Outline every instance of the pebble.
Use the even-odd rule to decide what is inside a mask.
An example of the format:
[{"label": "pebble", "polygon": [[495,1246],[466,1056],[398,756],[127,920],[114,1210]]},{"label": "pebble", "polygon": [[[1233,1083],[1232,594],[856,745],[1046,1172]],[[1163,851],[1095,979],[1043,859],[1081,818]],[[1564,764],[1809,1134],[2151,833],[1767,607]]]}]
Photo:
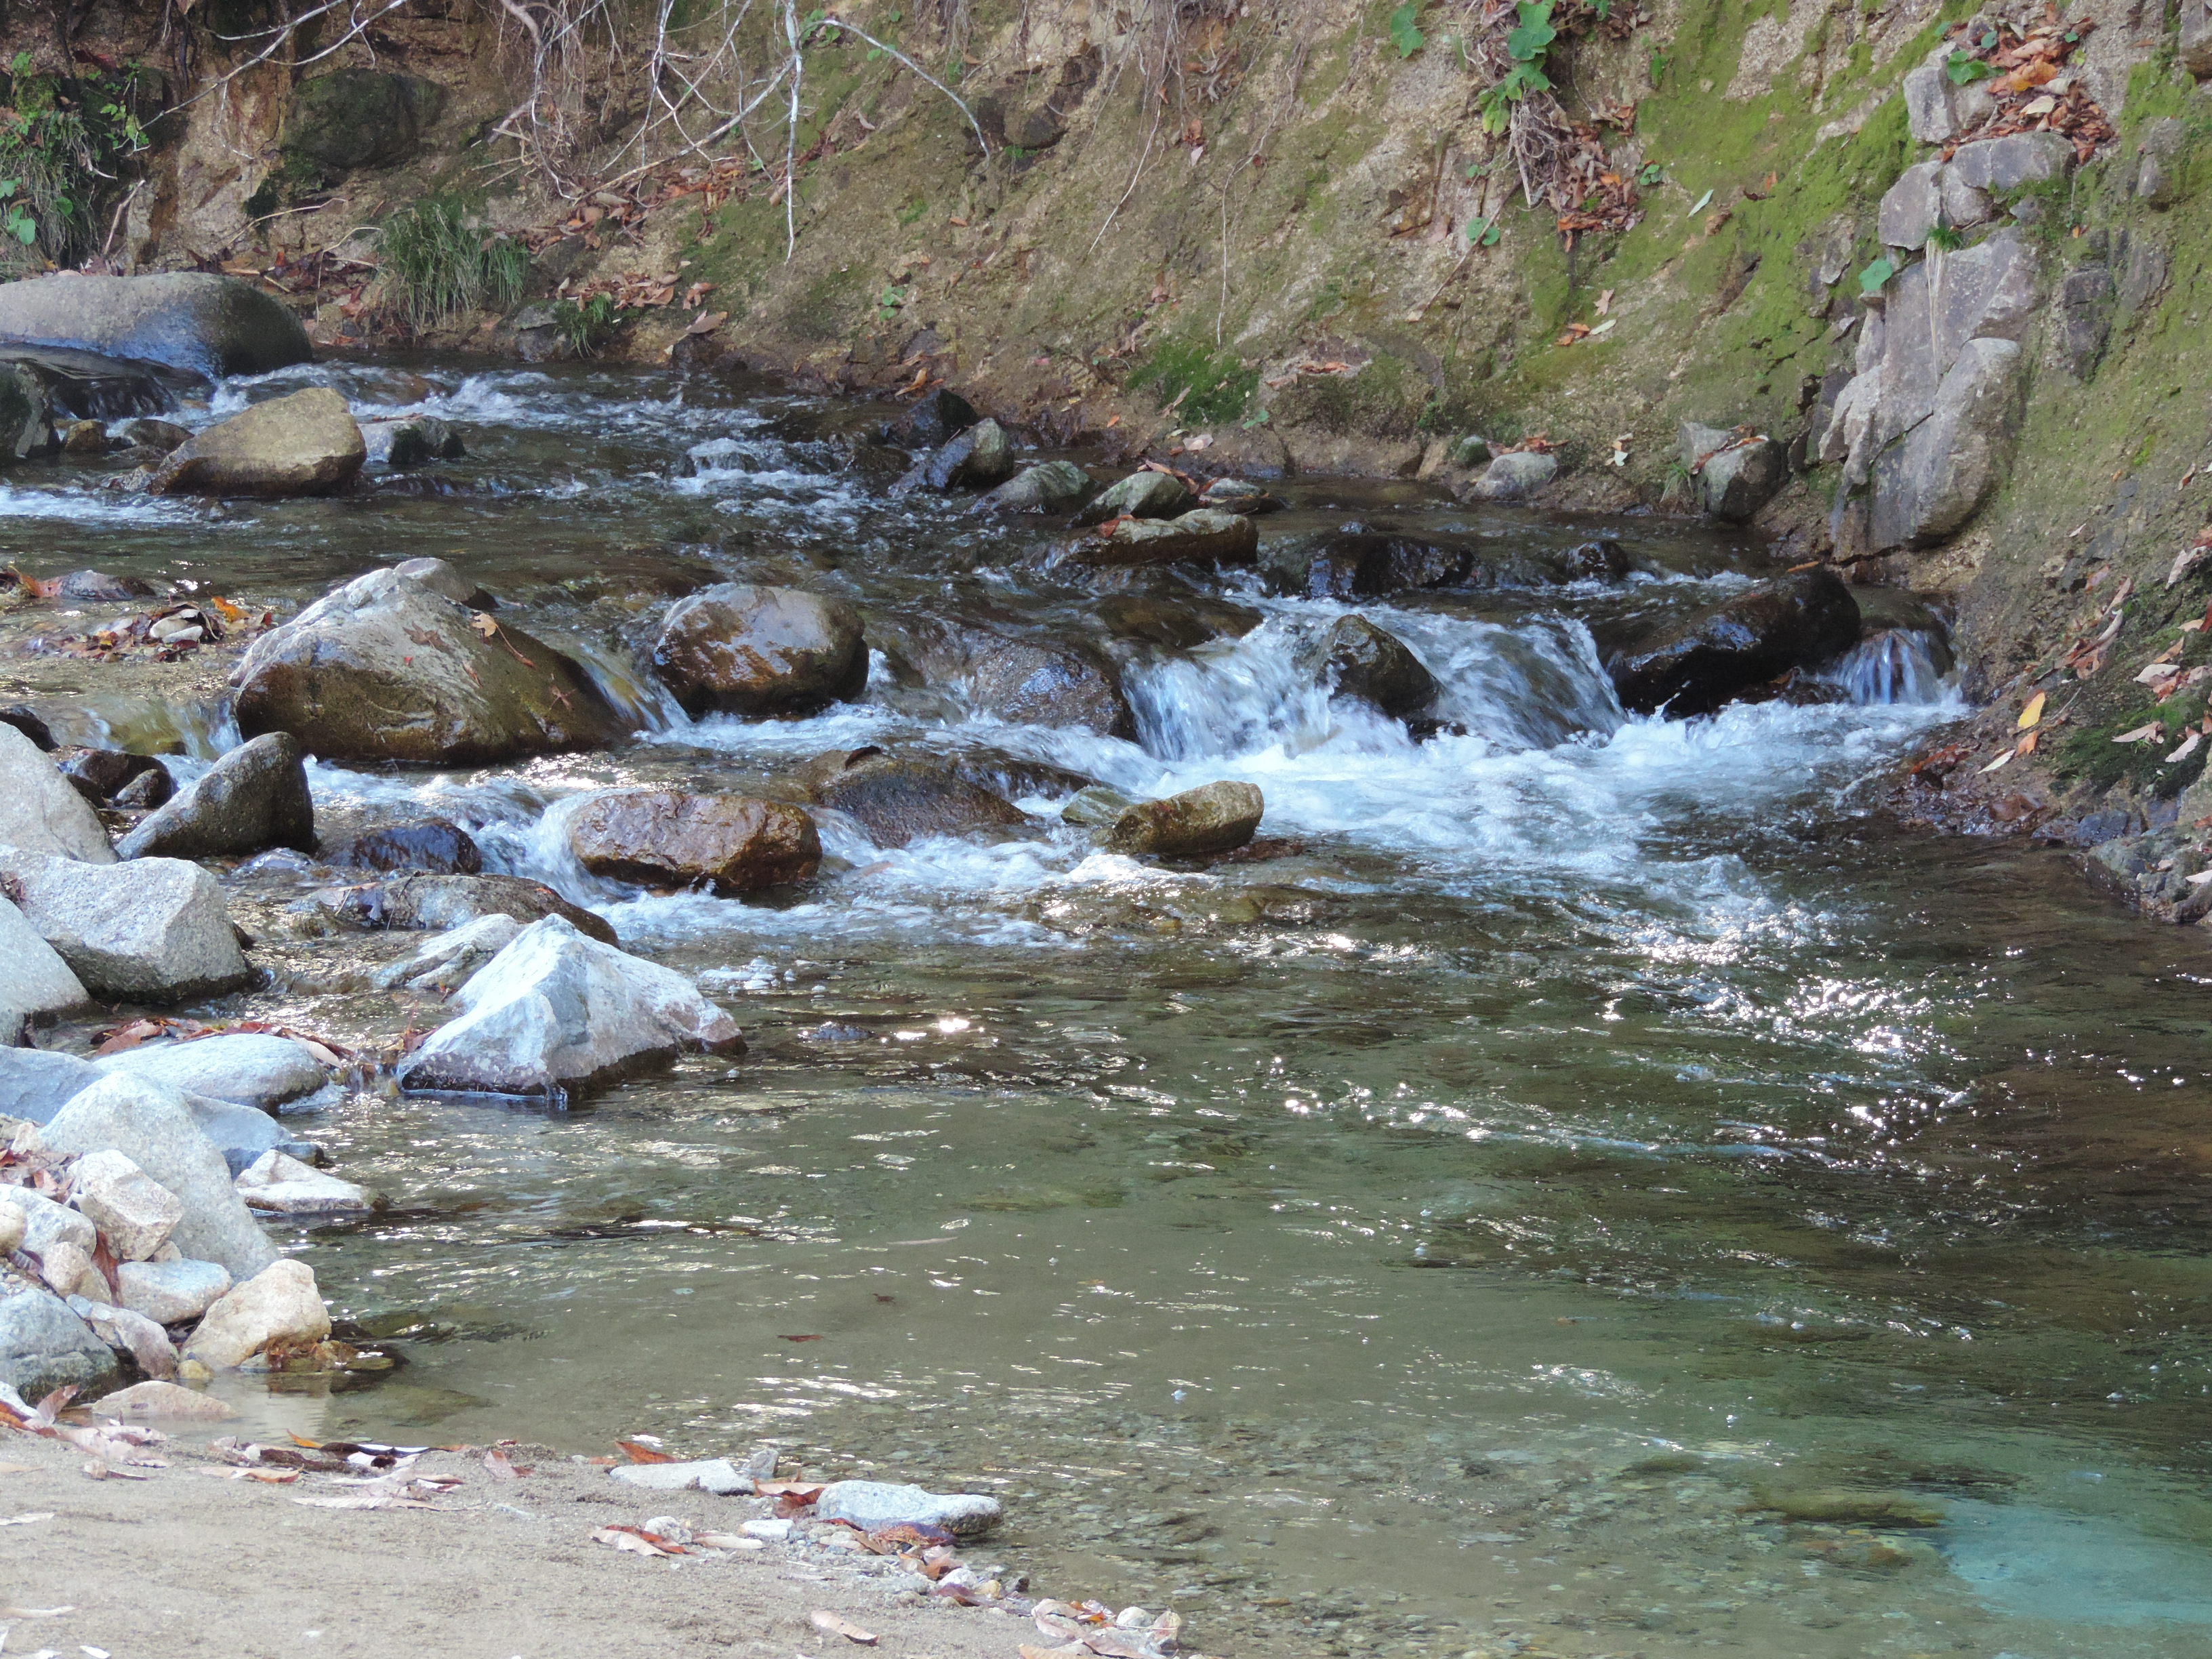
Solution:
[{"label": "pebble", "polygon": [[755,1519],[744,1522],[739,1529],[746,1535],[769,1542],[781,1542],[788,1540],[793,1530],[793,1522],[787,1519]]},{"label": "pebble", "polygon": [[612,1478],[626,1484],[655,1491],[702,1490],[720,1495],[750,1494],[755,1489],[753,1480],[739,1472],[726,1458],[678,1462],[617,1465],[609,1470]]},{"label": "pebble", "polygon": [[959,1535],[985,1533],[999,1523],[1004,1512],[997,1498],[978,1494],[934,1494],[917,1486],[848,1480],[825,1486],[817,1503],[816,1514],[823,1521],[847,1521],[867,1532],[901,1522],[941,1527]]}]

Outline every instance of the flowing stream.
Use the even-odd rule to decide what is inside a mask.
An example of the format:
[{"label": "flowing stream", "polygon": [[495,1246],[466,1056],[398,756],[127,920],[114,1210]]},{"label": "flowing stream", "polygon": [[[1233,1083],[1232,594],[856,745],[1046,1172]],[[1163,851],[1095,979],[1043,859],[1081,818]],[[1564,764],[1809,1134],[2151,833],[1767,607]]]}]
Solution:
[{"label": "flowing stream", "polygon": [[[471,456],[336,501],[196,507],[101,493],[83,465],[28,471],[0,494],[0,534],[41,570],[90,565],[289,607],[374,563],[435,553],[493,591],[520,625],[580,651],[636,717],[630,745],[478,773],[376,775],[314,767],[319,811],[407,799],[469,827],[493,866],[551,881],[737,1012],[751,1052],[682,1062],[561,1114],[363,1091],[295,1120],[392,1210],[294,1237],[339,1312],[394,1339],[398,1370],[340,1390],[226,1383],[258,1431],[473,1442],[512,1436],[592,1454],[638,1431],[703,1456],[774,1438],[809,1468],[1000,1492],[1011,1513],[997,1553],[1051,1593],[1180,1607],[1200,1647],[1241,1655],[1936,1655],[2178,1659],[2212,1650],[2206,1023],[2204,939],[2128,921],[2051,851],[1903,835],[1868,815],[1869,782],[1961,711],[1927,641],[1891,635],[1836,670],[1850,702],[1740,707],[1692,724],[1622,716],[1594,641],[1771,570],[1763,549],[1656,519],[1578,524],[1460,506],[1419,486],[1291,480],[1264,540],[1382,524],[1516,553],[1617,535],[1641,568],[1627,583],[1404,596],[1358,609],[1412,645],[1445,687],[1446,732],[1426,743],[1315,686],[1298,647],[1347,606],[1269,594],[1255,576],[1211,589],[1261,618],[1243,637],[1125,653],[1138,741],[994,722],[879,664],[867,701],[799,721],[687,720],[637,665],[667,599],[714,579],[799,583],[914,615],[949,612],[1097,632],[1090,593],[1036,574],[1041,526],[981,522],[945,499],[890,500],[857,410],[637,372],[425,365],[301,370],[222,390],[198,421],[314,379],[339,384],[367,415],[413,405],[460,424]],[[823,877],[804,892],[744,902],[623,890],[577,869],[559,832],[565,797],[623,781],[736,789],[816,752],[866,742],[981,757],[1038,819],[1032,835],[881,849],[831,823]],[[1266,791],[1267,856],[1190,871],[1108,856],[1056,818],[1073,772],[1144,794],[1235,776]],[[276,985],[218,1006],[384,1043],[421,1012],[340,971],[381,935],[263,939]],[[84,735],[218,751],[220,710],[144,693],[127,667],[83,665]],[[241,914],[280,918],[313,879],[270,870],[232,878]],[[12,630],[95,623],[20,612]]]}]

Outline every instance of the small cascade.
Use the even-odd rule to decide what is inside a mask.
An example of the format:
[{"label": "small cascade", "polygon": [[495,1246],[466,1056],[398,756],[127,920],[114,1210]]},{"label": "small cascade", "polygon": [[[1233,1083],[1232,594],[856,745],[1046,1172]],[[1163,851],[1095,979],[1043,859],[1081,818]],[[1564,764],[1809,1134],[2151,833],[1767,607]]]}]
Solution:
[{"label": "small cascade", "polygon": [[1943,700],[1950,690],[1955,660],[1943,636],[1936,630],[1893,628],[1872,633],[1820,677],[1840,689],[1857,705],[1931,704]]}]

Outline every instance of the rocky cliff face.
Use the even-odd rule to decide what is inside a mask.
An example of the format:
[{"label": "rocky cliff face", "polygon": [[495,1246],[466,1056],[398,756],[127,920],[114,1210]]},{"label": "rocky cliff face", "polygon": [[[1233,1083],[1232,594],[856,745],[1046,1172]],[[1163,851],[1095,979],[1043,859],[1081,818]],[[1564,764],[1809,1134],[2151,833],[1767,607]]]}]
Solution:
[{"label": "rocky cliff face", "polygon": [[[530,311],[450,319],[445,342],[751,366],[854,391],[948,382],[1033,432],[1247,471],[1358,469],[1579,507],[1714,508],[1781,539],[1780,553],[1941,595],[1956,607],[1971,686],[2013,720],[2037,690],[2048,696],[2034,746],[1990,773],[1996,750],[1923,769],[1915,810],[1974,824],[2157,828],[2203,763],[2107,740],[2153,718],[2172,736],[2204,712],[2152,700],[2132,661],[2178,640],[2185,678],[2212,574],[2165,577],[2203,520],[2205,165],[2212,11],[2132,0],[1999,5],[1653,0],[1645,6],[1331,0],[989,0],[908,10],[880,0],[804,39],[795,120],[784,89],[701,152],[653,163],[686,102],[649,51],[605,52],[526,99],[530,53],[511,12],[458,0],[412,0],[331,57],[252,69],[173,117],[119,221],[118,262],[276,270],[327,342],[375,332],[374,223],[434,190],[458,193],[473,224],[527,247]],[[1516,64],[1538,70],[1558,105],[1539,123],[1490,92]],[[94,15],[114,52],[155,49],[154,21]],[[212,86],[222,60],[206,42],[185,77]],[[738,42],[773,62],[774,32]]]}]

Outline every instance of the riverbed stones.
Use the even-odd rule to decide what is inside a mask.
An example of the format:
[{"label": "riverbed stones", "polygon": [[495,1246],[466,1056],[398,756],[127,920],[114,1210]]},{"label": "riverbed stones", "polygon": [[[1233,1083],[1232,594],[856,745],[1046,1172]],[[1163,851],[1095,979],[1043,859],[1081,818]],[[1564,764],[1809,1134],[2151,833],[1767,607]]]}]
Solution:
[{"label": "riverbed stones", "polygon": [[232,1287],[231,1274],[217,1262],[184,1257],[171,1261],[123,1262],[116,1272],[116,1295],[120,1305],[167,1327],[196,1319]]},{"label": "riverbed stones", "polygon": [[[10,1051],[31,1020],[83,1005],[88,999],[87,990],[69,965],[11,901],[0,896],[0,1046]],[[0,1111],[5,1111],[4,1088],[0,1088]]]},{"label": "riverbed stones", "polygon": [[366,1214],[383,1206],[383,1199],[372,1190],[329,1174],[283,1152],[271,1149],[234,1177],[234,1187],[252,1211],[293,1216]]},{"label": "riverbed stones", "polygon": [[1258,483],[1244,479],[1225,477],[1212,480],[1201,493],[1199,504],[1208,508],[1240,514],[1250,516],[1266,514],[1279,508],[1285,504]]},{"label": "riverbed stones", "polygon": [[254,642],[231,676],[236,719],[246,735],[289,731],[318,757],[352,763],[492,764],[546,752],[599,746],[618,736],[623,722],[575,661],[544,642],[463,605],[387,568],[347,582]]},{"label": "riverbed stones", "polygon": [[1433,589],[1467,581],[1474,571],[1474,556],[1465,549],[1448,547],[1390,532],[1354,531],[1338,534],[1324,542],[1306,568],[1304,586],[1308,597],[1340,599],[1378,598],[1402,591]]},{"label": "riverbed stones", "polygon": [[1097,489],[1088,473],[1075,464],[1063,459],[1034,464],[980,497],[970,510],[976,513],[996,512],[1059,513],[1079,507]]},{"label": "riverbed stones", "polygon": [[506,915],[526,926],[551,915],[561,917],[587,936],[611,945],[618,943],[615,930],[605,920],[574,904],[543,883],[507,874],[450,875],[410,873],[394,876],[370,888],[345,890],[337,896],[337,908],[369,927],[447,930],[491,915]]},{"label": "riverbed stones", "polygon": [[1471,485],[1470,493],[1475,499],[1502,501],[1521,501],[1535,494],[1555,477],[1559,471],[1558,458],[1547,453],[1523,451],[1497,455]]},{"label": "riverbed stones", "polygon": [[1127,809],[1114,823],[1105,842],[1108,850],[1124,854],[1172,858],[1203,857],[1233,850],[1251,842],[1264,814],[1264,798],[1260,788],[1243,781],[1222,781],[1163,799],[1139,802]]},{"label": "riverbed stones", "polygon": [[1015,470],[1011,438],[996,422],[986,417],[933,451],[921,457],[891,488],[896,495],[918,489],[947,492],[964,488],[984,489],[1009,478]]},{"label": "riverbed stones", "polygon": [[878,748],[831,751],[813,758],[793,775],[793,781],[817,805],[849,815],[879,848],[899,848],[933,836],[959,836],[1011,829],[1028,823],[1021,811],[1004,797],[961,776],[938,759],[893,756]]},{"label": "riverbed stones", "polygon": [[1122,517],[1162,520],[1174,519],[1199,507],[1198,499],[1179,477],[1165,471],[1148,468],[1127,476],[1104,489],[1077,516],[1079,523],[1096,525]]},{"label": "riverbed stones", "polygon": [[165,1244],[183,1212],[182,1201],[149,1176],[122,1152],[104,1147],[80,1158],[71,1171],[71,1203],[96,1226],[111,1253],[119,1261],[137,1262],[149,1259]]},{"label": "riverbed stones", "polygon": [[363,437],[341,394],[319,386],[266,401],[204,430],[165,458],[149,476],[145,487],[150,494],[278,498],[328,495],[350,483],[367,459]]},{"label": "riverbed stones", "polygon": [[715,710],[753,716],[805,714],[859,696],[867,683],[868,657],[860,612],[844,601],[794,589],[722,583],[690,596],[671,608],[652,653],[654,668],[694,716]]},{"label": "riverbed stones", "polygon": [[331,1324],[312,1269],[304,1262],[288,1258],[274,1261],[235,1286],[210,1306],[184,1348],[185,1356],[214,1370],[234,1369],[274,1344],[307,1346],[330,1335]]},{"label": "riverbed stones", "polygon": [[1789,575],[1746,592],[1665,629],[1619,655],[1608,665],[1623,708],[1638,713],[1663,712],[1684,719],[1714,712],[1737,696],[1795,668],[1812,667],[1833,659],[1856,642],[1862,628],[1859,612],[1848,588],[1832,571],[1824,568]]},{"label": "riverbed stones", "polygon": [[34,858],[0,850],[0,864],[21,887],[22,915],[92,994],[103,999],[167,1004],[236,989],[252,978],[215,877],[197,864],[166,858],[145,858],[118,865],[95,865],[54,857]]},{"label": "riverbed stones", "polygon": [[150,856],[198,859],[245,855],[277,846],[312,852],[316,846],[313,804],[304,768],[305,753],[297,737],[281,730],[254,738],[226,753],[205,773],[133,829],[115,849],[125,860]]},{"label": "riverbed stones", "polygon": [[92,1061],[99,1074],[142,1078],[170,1088],[267,1111],[314,1093],[331,1079],[331,1068],[295,1038],[273,1033],[234,1032],[184,1041],[147,1042]]},{"label": "riverbed stones", "polygon": [[56,1389],[70,1385],[85,1393],[102,1387],[117,1375],[118,1370],[113,1352],[60,1297],[47,1290],[28,1287],[0,1298],[0,1380],[33,1402]]},{"label": "riverbed stones", "polygon": [[1115,639],[1143,642],[1176,651],[1190,651],[1217,638],[1242,638],[1263,622],[1262,613],[1239,605],[1197,595],[1167,599],[1134,592],[1102,595],[1092,606],[1093,613]]},{"label": "riverbed stones", "polygon": [[102,1396],[92,1405],[98,1418],[134,1421],[225,1421],[237,1415],[234,1409],[220,1399],[170,1382],[149,1379]]},{"label": "riverbed stones", "polygon": [[60,773],[52,761],[15,725],[0,723],[0,844],[28,854],[48,854],[93,863],[110,863],[116,856],[92,806]]},{"label": "riverbed stones", "polygon": [[1678,427],[1678,446],[1682,466],[1689,472],[1693,498],[1701,511],[1723,523],[1739,524],[1749,522],[1788,483],[1789,471],[1786,449],[1778,440],[1747,428],[1722,429],[1685,420]]},{"label": "riverbed stones", "polygon": [[1006,637],[975,656],[960,686],[972,708],[1012,724],[1085,729],[1103,736],[1134,738],[1135,720],[1115,665],[1101,653],[1081,641],[1036,637]]},{"label": "riverbed stones", "polygon": [[110,357],[156,363],[208,380],[261,374],[312,360],[313,348],[297,316],[275,297],[234,276],[186,272],[115,276],[66,272],[0,285],[0,339],[80,349]]},{"label": "riverbed stones", "polygon": [[396,1069],[404,1090],[558,1097],[680,1052],[742,1049],[742,1036],[734,1020],[681,975],[587,938],[559,916],[533,923],[465,984],[452,1000],[460,1016],[441,1028]]},{"label": "riverbed stones", "polygon": [[175,795],[173,778],[163,763],[154,757],[104,749],[73,748],[55,752],[55,765],[78,792],[95,805],[111,805],[136,808],[160,807]]},{"label": "riverbed stones", "polygon": [[1169,519],[1125,518],[1064,549],[1056,562],[1081,568],[1109,568],[1189,563],[1218,566],[1249,565],[1258,556],[1258,534],[1249,516],[1202,507]]},{"label": "riverbed stones", "polygon": [[275,1259],[275,1251],[232,1187],[232,1173],[222,1152],[209,1140],[179,1092],[143,1079],[108,1076],[71,1099],[40,1131],[41,1144],[53,1152],[84,1154],[110,1147],[122,1153],[181,1202],[182,1212],[169,1237],[184,1256],[218,1262],[236,1279],[256,1273]]},{"label": "riverbed stones", "polygon": [[823,849],[813,821],[802,809],[785,803],[736,796],[695,794],[674,790],[635,788],[607,791],[590,796],[571,809],[565,832],[571,849],[586,870],[613,879],[652,886],[688,887],[702,884],[724,895],[749,892],[808,880],[819,866]]},{"label": "riverbed stones", "polygon": [[1306,660],[1336,695],[1366,702],[1387,714],[1401,717],[1417,713],[1432,702],[1440,690],[1438,683],[1413,652],[1400,640],[1358,615],[1340,617],[1306,654]]},{"label": "riverbed stones", "polygon": [[863,1480],[841,1480],[826,1485],[817,1499],[815,1514],[819,1521],[848,1522],[865,1533],[902,1523],[940,1528],[963,1537],[981,1535],[997,1526],[1004,1516],[1000,1500],[984,1494],[935,1494],[918,1486]]}]

